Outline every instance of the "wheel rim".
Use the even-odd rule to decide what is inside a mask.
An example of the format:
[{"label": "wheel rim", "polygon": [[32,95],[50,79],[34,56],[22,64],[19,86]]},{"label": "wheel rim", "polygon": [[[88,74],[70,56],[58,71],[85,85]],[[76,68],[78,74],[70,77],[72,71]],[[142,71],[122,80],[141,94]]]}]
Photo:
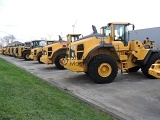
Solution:
[{"label": "wheel rim", "polygon": [[28,55],[27,53],[26,58],[29,59],[29,54]]},{"label": "wheel rim", "polygon": [[63,62],[64,58],[61,58],[59,61],[60,65],[63,66]]},{"label": "wheel rim", "polygon": [[155,61],[155,64],[160,64],[160,59],[159,59]]},{"label": "wheel rim", "polygon": [[111,73],[112,69],[110,65],[111,64],[106,63],[102,63],[98,68],[98,72],[100,76],[105,77],[109,76]]}]

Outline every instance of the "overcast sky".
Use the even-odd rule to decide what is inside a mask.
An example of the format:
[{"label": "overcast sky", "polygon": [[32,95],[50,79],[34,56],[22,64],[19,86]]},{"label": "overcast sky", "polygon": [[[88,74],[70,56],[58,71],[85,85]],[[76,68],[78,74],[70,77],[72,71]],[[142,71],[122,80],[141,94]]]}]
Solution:
[{"label": "overcast sky", "polygon": [[73,33],[73,29],[72,25],[76,23],[74,31],[76,33],[80,33],[84,35],[90,34],[92,31],[91,26],[92,24],[96,26],[99,32],[100,27],[105,25],[109,22],[130,22],[135,24],[135,29],[140,29],[154,27],[159,27],[160,22],[160,18],[158,12],[160,11],[159,2],[158,0],[148,0],[144,1],[140,0],[0,0],[0,37],[1,37],[7,34],[13,34],[18,40],[23,42],[35,39],[39,39],[43,37],[49,39],[50,34],[53,39],[58,39],[58,35],[62,35],[64,37],[69,33]]}]

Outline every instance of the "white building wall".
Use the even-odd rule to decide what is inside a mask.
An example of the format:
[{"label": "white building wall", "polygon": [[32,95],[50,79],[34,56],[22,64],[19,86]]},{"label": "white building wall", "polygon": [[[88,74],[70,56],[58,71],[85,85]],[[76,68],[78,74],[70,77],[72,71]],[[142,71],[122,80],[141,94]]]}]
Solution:
[{"label": "white building wall", "polygon": [[142,29],[130,31],[130,40],[139,40],[143,42],[148,36],[149,38],[150,39],[148,40],[155,41],[156,44],[159,49],[160,49],[160,27],[156,27],[152,28]]}]

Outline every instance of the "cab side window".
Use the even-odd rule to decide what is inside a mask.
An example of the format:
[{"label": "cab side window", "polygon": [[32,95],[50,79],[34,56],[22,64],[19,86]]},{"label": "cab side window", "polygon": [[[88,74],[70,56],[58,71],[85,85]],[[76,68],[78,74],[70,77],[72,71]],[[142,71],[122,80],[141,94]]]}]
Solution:
[{"label": "cab side window", "polygon": [[123,25],[114,25],[114,29],[115,39],[116,40],[124,41],[125,37],[125,33],[124,35],[125,31],[125,26]]}]

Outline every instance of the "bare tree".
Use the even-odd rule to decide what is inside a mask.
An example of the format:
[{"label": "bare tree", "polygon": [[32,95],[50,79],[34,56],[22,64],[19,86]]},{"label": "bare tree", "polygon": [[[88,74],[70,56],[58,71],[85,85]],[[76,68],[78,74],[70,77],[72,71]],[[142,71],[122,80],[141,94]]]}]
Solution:
[{"label": "bare tree", "polygon": [[0,38],[0,46],[3,46],[5,42],[6,41],[2,38]]},{"label": "bare tree", "polygon": [[11,43],[16,39],[14,35],[8,35],[6,36],[5,36],[2,38],[0,40],[2,47],[4,44],[9,45],[7,44]]}]

